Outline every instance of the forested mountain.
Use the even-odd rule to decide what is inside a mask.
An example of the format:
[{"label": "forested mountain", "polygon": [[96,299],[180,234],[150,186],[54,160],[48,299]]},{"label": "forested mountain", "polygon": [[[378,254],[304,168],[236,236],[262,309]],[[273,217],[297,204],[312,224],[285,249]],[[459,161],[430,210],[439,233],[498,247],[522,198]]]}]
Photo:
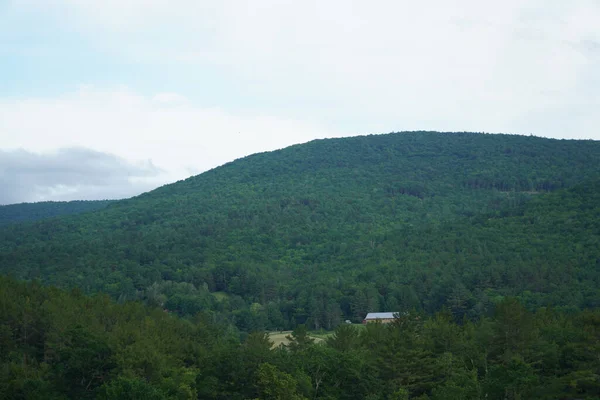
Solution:
[{"label": "forested mountain", "polygon": [[322,140],[240,159],[221,167],[94,212],[26,224],[12,225],[0,228],[0,268],[3,273],[65,287],[78,287],[89,293],[102,291],[121,301],[137,299],[186,316],[205,310],[224,321],[231,321],[242,331],[293,327],[298,324],[331,329],[347,318],[359,322],[367,312],[413,310],[433,313],[447,306],[456,319],[485,317],[504,296],[515,296],[529,309],[552,305],[568,311],[600,305],[600,142],[590,141],[565,141],[522,136],[467,133],[406,132],[384,135]]},{"label": "forested mountain", "polygon": [[0,205],[0,225],[3,225],[12,223],[33,221],[53,217],[64,215],[77,214],[85,212],[97,210],[105,207],[114,201],[108,200],[101,201],[78,201],[58,202],[52,201],[32,203],[25,203],[6,205]]}]

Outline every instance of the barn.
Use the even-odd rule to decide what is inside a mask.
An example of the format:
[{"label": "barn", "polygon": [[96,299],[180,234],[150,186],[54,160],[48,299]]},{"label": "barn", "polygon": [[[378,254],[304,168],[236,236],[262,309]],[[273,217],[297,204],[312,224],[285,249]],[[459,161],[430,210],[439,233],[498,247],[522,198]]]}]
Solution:
[{"label": "barn", "polygon": [[370,322],[375,322],[388,323],[393,321],[395,317],[400,313],[396,312],[378,312],[376,313],[368,313],[364,320],[363,319],[363,324],[369,323]]}]

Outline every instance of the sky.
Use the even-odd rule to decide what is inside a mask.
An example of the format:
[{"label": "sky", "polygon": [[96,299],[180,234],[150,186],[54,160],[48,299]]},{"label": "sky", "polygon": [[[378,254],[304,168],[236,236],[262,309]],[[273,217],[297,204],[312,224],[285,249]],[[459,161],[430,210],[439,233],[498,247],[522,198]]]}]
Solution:
[{"label": "sky", "polygon": [[520,134],[569,139],[600,139],[600,0],[506,0],[501,2],[462,0],[387,1],[181,0],[0,0],[0,204],[53,200],[124,198],[194,175],[252,153],[273,150],[315,139],[414,130],[461,131]]}]

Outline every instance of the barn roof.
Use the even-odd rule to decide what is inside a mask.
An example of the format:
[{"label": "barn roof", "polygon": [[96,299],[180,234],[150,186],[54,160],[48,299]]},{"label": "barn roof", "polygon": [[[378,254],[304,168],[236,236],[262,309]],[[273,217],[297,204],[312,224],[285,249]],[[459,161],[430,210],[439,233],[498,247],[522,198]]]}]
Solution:
[{"label": "barn roof", "polygon": [[396,312],[378,312],[376,313],[368,313],[366,317],[365,318],[366,320],[371,319],[393,319],[395,315],[399,314]]}]

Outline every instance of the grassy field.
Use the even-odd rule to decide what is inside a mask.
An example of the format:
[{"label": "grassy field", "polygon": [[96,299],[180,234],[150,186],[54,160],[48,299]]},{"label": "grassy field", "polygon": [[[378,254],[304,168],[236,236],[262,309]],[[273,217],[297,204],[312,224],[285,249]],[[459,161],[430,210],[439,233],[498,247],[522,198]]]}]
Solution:
[{"label": "grassy field", "polygon": [[[275,331],[269,333],[269,337],[273,344],[273,348],[277,347],[283,344],[286,345],[290,342],[285,336],[291,335],[292,331]],[[314,339],[316,343],[322,342],[327,337],[333,334],[333,332],[325,332],[322,331],[318,332],[312,332],[308,335]]]},{"label": "grassy field", "polygon": [[[290,342],[285,336],[291,335],[292,331],[275,331],[269,332],[269,337],[273,344],[273,349],[283,344],[286,345]],[[308,336],[315,340],[315,344],[323,341],[335,333],[332,331],[318,330],[320,331],[310,331]],[[361,330],[365,328],[365,325],[361,324],[352,324],[356,329]]]}]

